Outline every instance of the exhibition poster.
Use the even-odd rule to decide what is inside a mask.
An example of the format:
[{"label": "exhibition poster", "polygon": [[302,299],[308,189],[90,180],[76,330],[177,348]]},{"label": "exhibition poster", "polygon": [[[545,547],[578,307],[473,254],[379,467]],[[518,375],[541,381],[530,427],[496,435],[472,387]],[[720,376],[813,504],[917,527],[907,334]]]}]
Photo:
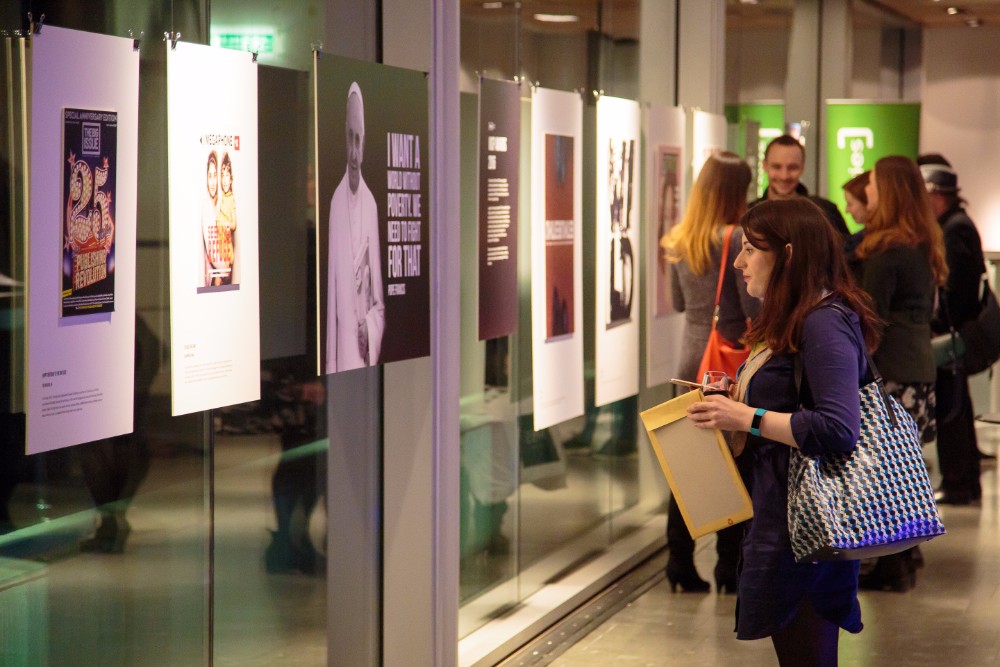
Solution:
[{"label": "exhibition poster", "polygon": [[667,261],[663,244],[673,227],[680,222],[685,210],[684,191],[684,169],[686,154],[686,118],[683,108],[654,106],[646,109],[645,119],[646,169],[647,178],[646,209],[646,283],[647,287],[646,386],[653,387],[668,382],[675,374],[683,326],[683,314],[674,311],[673,306],[670,265]]},{"label": "exhibition poster", "polygon": [[65,206],[65,241],[62,248],[63,281],[62,288],[62,315],[67,316],[114,311],[115,295],[114,257],[115,239],[114,207],[117,200],[115,191],[117,160],[117,113],[109,110],[90,110],[67,108],[63,110],[63,154],[67,155],[62,183]]},{"label": "exhibition poster", "polygon": [[582,100],[578,93],[535,88],[532,98],[531,127],[531,217],[533,409],[534,430],[539,430],[583,414],[584,408],[582,312],[582,239],[581,218],[582,196]]},{"label": "exhibition poster", "polygon": [[595,406],[600,406],[637,394],[639,389],[639,257],[640,179],[641,111],[638,102],[602,95],[597,99],[596,160],[596,238]]},{"label": "exhibition poster", "polygon": [[520,84],[513,82],[480,79],[479,111],[479,341],[512,334],[518,327],[518,302],[517,265],[520,135],[521,129],[520,106]]},{"label": "exhibition poster", "polygon": [[755,198],[762,197],[768,183],[767,176],[763,169],[764,152],[770,141],[784,133],[784,103],[779,101],[763,101],[750,103],[726,105],[725,114],[728,122],[739,127],[740,135],[737,146],[749,145],[751,137],[745,137],[756,121],[758,130],[755,150],[753,154],[748,151],[745,156],[756,178],[755,189]]},{"label": "exhibition poster", "polygon": [[168,169],[170,260],[172,414],[179,415],[255,400],[260,396],[258,225],[257,67],[249,53],[181,42],[167,45]]},{"label": "exhibition poster", "polygon": [[711,155],[726,150],[727,144],[728,127],[725,116],[710,113],[695,109],[691,111],[692,115],[691,121],[692,133],[691,144],[692,148],[691,163],[692,170],[690,182],[693,184],[696,180],[702,166]]},{"label": "exhibition poster", "polygon": [[[32,454],[132,432],[135,358],[136,175],[137,171],[139,53],[133,49],[133,40],[47,26],[31,37],[30,57],[29,254],[27,331],[27,453]],[[100,63],[100,76],[94,76],[94,63]]]},{"label": "exhibition poster", "polygon": [[[827,133],[827,189],[826,196],[840,207],[841,211],[846,211],[846,202],[842,185],[853,177],[873,167],[879,158],[890,155],[903,155],[914,159],[918,156],[919,146],[920,105],[916,103],[879,103],[850,100],[827,100],[826,105]],[[844,216],[851,233],[861,228],[846,212]]]},{"label": "exhibition poster", "polygon": [[427,79],[425,73],[316,52],[314,61],[316,116],[316,187],[319,219],[317,248],[319,273],[318,310],[320,372],[331,373],[424,356],[430,354],[430,239],[428,115]]}]

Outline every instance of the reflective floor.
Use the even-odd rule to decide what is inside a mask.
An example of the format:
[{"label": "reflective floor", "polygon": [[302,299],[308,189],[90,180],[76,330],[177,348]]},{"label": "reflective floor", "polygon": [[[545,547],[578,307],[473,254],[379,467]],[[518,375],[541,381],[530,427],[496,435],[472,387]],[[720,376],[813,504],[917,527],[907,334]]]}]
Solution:
[{"label": "reflective floor", "polygon": [[[1000,665],[1000,501],[996,463],[983,465],[983,507],[941,507],[948,534],[922,546],[927,566],[918,573],[917,587],[906,593],[862,592],[861,599],[865,629],[858,636],[841,632],[840,661],[842,665],[880,666],[885,665]],[[661,573],[659,582],[551,661],[530,663],[572,667],[603,666],[709,666],[739,664],[750,666],[777,664],[769,640],[745,642],[736,640],[733,631],[735,596],[672,593]],[[706,578],[714,565],[714,546],[711,539],[699,541],[696,559],[699,570]],[[981,449],[996,452],[1000,428],[990,427],[979,430]],[[933,468],[936,464],[931,447],[925,450]]]}]

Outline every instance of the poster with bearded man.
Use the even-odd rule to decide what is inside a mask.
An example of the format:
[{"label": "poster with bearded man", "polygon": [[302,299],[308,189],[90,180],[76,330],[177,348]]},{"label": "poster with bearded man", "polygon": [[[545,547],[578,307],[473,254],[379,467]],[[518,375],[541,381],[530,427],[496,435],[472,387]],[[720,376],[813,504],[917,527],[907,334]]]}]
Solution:
[{"label": "poster with bearded man", "polygon": [[315,62],[316,116],[316,176],[319,268],[318,317],[319,334],[318,369],[324,374],[428,355],[430,346],[429,301],[428,115],[426,75],[419,72],[317,53]]}]

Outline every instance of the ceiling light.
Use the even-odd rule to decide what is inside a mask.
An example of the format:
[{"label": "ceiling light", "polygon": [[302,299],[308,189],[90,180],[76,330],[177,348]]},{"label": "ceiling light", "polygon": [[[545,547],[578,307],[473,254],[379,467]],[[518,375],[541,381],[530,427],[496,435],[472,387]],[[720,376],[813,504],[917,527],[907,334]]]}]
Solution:
[{"label": "ceiling light", "polygon": [[967,26],[971,28],[978,28],[982,26],[982,21],[978,18],[971,18],[966,21]]},{"label": "ceiling light", "polygon": [[759,4],[759,0],[740,0],[741,5],[742,4],[749,5],[755,5]]},{"label": "ceiling light", "polygon": [[482,9],[503,9],[503,2],[482,2]]},{"label": "ceiling light", "polygon": [[959,7],[951,6],[946,9],[947,14],[952,16],[957,15],[965,11]]},{"label": "ceiling light", "polygon": [[577,22],[580,20],[579,16],[570,14],[554,14],[536,13],[534,15],[534,19],[541,22],[562,23],[570,23]]}]

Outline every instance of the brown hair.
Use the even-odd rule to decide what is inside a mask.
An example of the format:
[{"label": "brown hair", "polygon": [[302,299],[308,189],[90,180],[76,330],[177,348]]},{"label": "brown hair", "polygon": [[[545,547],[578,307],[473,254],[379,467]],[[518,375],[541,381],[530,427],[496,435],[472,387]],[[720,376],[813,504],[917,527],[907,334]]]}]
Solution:
[{"label": "brown hair", "polygon": [[746,208],[748,188],[752,179],[752,173],[747,163],[734,153],[725,151],[709,157],[704,164],[690,193],[684,217],[672,230],[663,243],[669,260],[674,263],[685,261],[695,275],[702,275],[711,268],[712,259],[711,254],[712,248],[720,243],[717,231],[721,226],[737,224]]},{"label": "brown hair", "polygon": [[781,146],[793,146],[798,148],[801,152],[803,160],[805,160],[805,148],[799,140],[788,134],[784,134],[775,138],[770,142],[768,144],[765,150],[764,159],[766,162],[772,146],[778,145]]},{"label": "brown hair", "polygon": [[855,176],[842,185],[842,188],[845,192],[850,194],[862,204],[867,207],[868,203],[868,197],[865,189],[870,180],[870,170],[867,170],[862,173]]},{"label": "brown hair", "polygon": [[880,158],[873,169],[879,200],[866,225],[866,233],[857,250],[858,257],[863,258],[876,254],[894,246],[913,246],[922,249],[930,262],[933,278],[938,285],[943,285],[948,273],[944,250],[943,234],[937,222],[919,169],[913,160],[904,156],[895,155]]},{"label": "brown hair", "polygon": [[873,309],[871,299],[855,282],[844,258],[841,239],[818,206],[807,198],[795,198],[790,200],[767,200],[749,210],[741,221],[746,240],[756,248],[774,253],[776,257],[760,312],[745,335],[746,344],[765,343],[775,353],[798,352],[805,318],[817,305],[825,289],[858,314],[865,343],[871,351],[877,346],[880,336],[880,322]]}]

